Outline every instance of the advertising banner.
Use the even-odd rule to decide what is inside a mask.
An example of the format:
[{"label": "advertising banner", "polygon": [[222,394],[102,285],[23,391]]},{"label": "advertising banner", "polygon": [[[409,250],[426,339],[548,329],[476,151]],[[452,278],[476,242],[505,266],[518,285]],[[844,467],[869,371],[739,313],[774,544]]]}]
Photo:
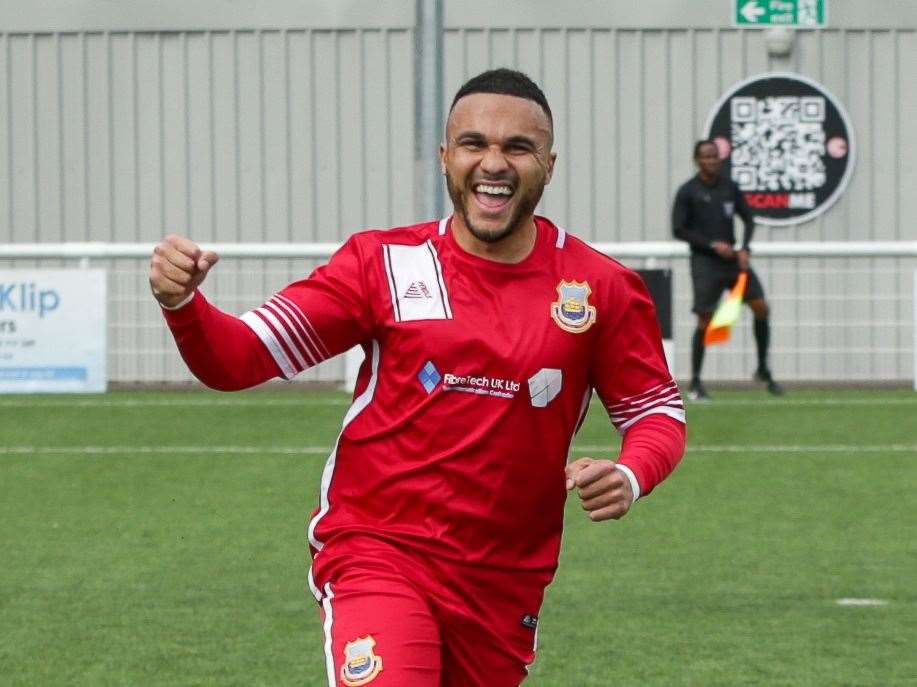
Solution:
[{"label": "advertising banner", "polygon": [[0,274],[0,393],[71,392],[105,392],[107,383],[106,364],[106,274],[104,270],[75,269],[1,269]]},{"label": "advertising banner", "polygon": [[758,223],[780,226],[799,224],[815,218],[829,208],[842,194],[853,172],[855,152],[853,130],[848,117],[841,104],[821,85],[800,75],[781,73],[770,73],[756,76],[733,86],[713,108],[708,120],[705,137],[715,142],[724,163],[723,170],[739,185]]}]

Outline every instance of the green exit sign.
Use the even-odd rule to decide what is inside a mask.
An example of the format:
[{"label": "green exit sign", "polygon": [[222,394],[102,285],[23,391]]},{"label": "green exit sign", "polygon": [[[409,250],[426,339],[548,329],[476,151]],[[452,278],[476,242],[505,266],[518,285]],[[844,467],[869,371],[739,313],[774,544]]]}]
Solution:
[{"label": "green exit sign", "polygon": [[752,26],[781,26],[805,28],[815,28],[824,27],[826,22],[826,0],[735,0],[735,11],[734,18],[736,25],[745,27]]}]

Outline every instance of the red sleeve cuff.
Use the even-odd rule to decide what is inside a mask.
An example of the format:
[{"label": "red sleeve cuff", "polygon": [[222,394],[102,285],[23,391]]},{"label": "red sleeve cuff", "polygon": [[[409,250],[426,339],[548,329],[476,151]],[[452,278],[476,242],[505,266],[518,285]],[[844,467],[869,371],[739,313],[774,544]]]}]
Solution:
[{"label": "red sleeve cuff", "polygon": [[187,324],[200,320],[201,316],[207,309],[208,302],[200,291],[196,291],[190,301],[180,308],[174,309],[160,308],[166,321],[170,327]]},{"label": "red sleeve cuff", "polygon": [[173,335],[179,350],[189,369],[200,381],[212,388],[228,391],[249,388],[282,374],[264,344],[245,322],[212,306],[198,290],[188,303],[175,310],[162,309],[163,315]]},{"label": "red sleeve cuff", "polygon": [[686,443],[686,428],[684,423],[663,414],[655,414],[646,417],[634,424],[625,435],[621,452],[618,462],[631,469],[640,485],[641,497],[646,496],[674,470],[684,454]]}]

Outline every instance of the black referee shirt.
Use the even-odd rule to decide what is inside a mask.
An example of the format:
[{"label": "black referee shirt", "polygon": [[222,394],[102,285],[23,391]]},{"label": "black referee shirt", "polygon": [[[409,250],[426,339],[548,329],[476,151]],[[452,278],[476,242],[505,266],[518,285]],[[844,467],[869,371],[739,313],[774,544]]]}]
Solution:
[{"label": "black referee shirt", "polygon": [[689,242],[692,253],[717,255],[709,244],[722,240],[731,246],[735,244],[734,217],[736,213],[743,219],[744,229],[742,248],[747,249],[754,230],[754,219],[742,193],[735,182],[721,174],[714,185],[708,186],[696,175],[680,187],[676,195],[672,213],[673,232],[676,238]]}]

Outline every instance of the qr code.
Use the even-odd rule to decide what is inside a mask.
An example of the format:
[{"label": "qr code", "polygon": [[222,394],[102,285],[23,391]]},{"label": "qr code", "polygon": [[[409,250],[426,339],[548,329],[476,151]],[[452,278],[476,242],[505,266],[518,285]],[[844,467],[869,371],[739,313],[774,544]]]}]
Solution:
[{"label": "qr code", "polygon": [[731,100],[732,177],[743,191],[806,191],[818,189],[826,183],[826,172],[823,157],[825,153],[825,98],[781,96],[760,99],[753,97],[736,97]]}]

